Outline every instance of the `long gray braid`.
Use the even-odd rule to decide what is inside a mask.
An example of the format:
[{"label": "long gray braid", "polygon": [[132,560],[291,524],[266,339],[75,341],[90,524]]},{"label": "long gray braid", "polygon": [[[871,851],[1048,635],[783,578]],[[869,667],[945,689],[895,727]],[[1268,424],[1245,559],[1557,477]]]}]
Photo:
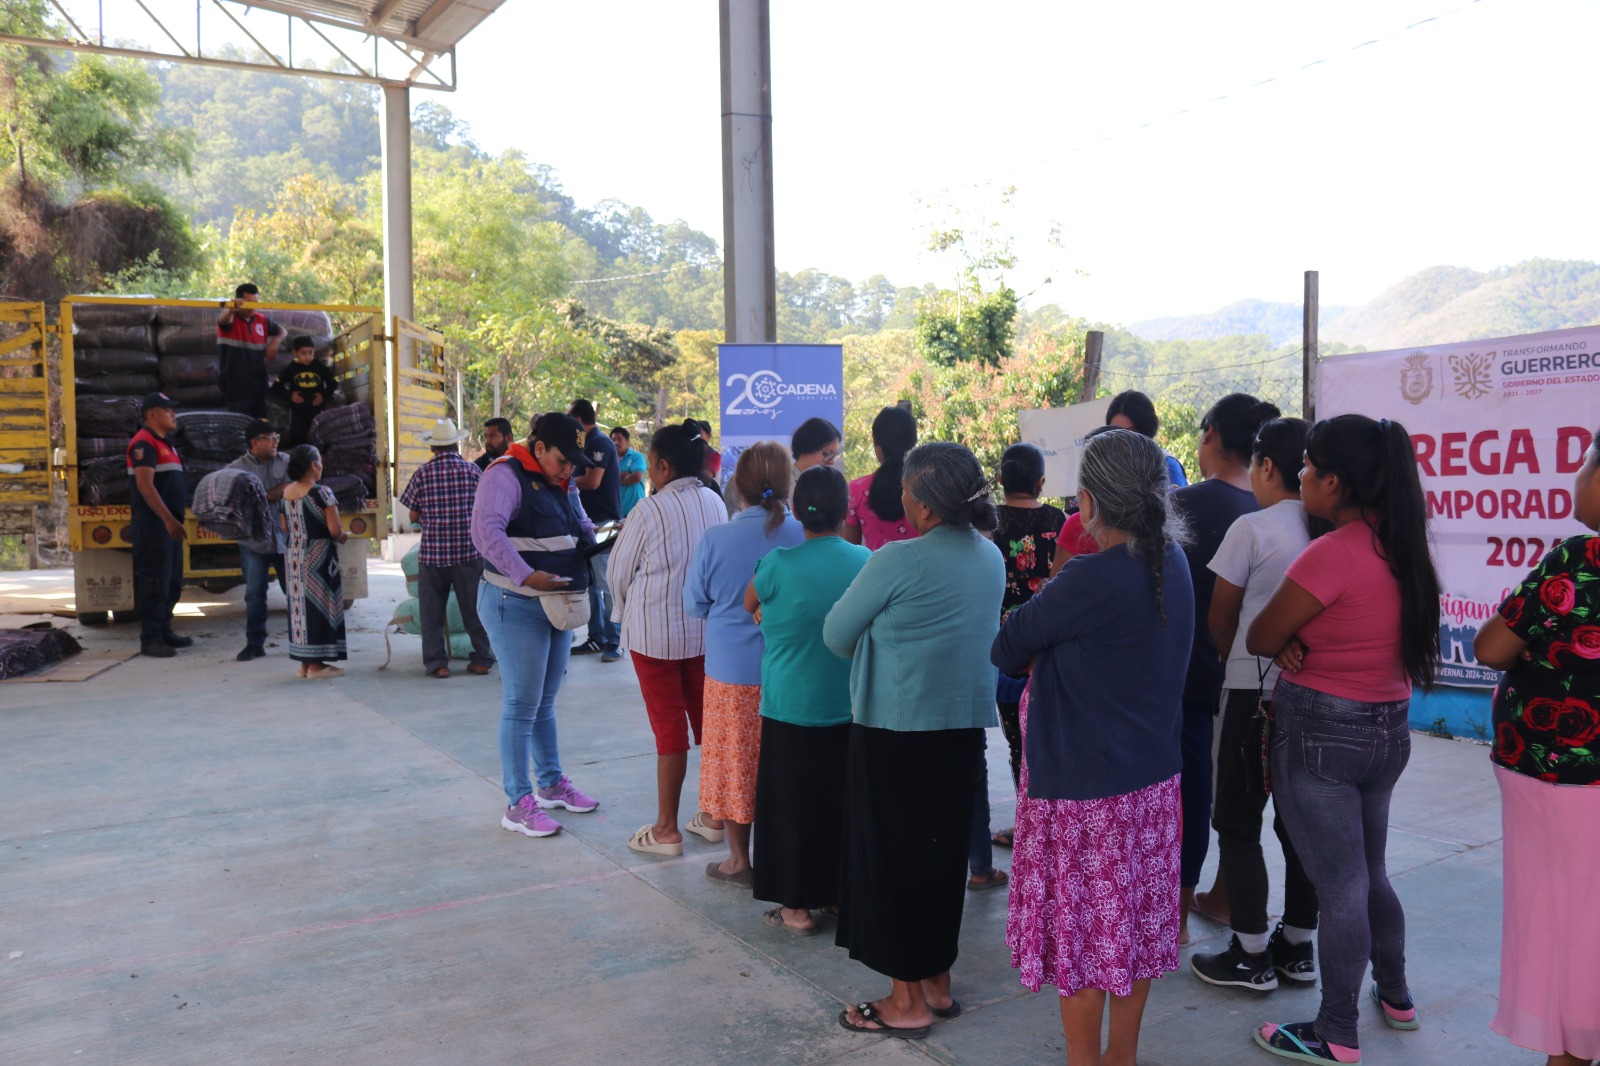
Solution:
[{"label": "long gray braid", "polygon": [[1165,455],[1159,445],[1141,434],[1120,429],[1098,434],[1088,441],[1080,459],[1079,484],[1093,496],[1093,516],[1084,524],[1090,534],[1112,529],[1125,535],[1128,552],[1146,562],[1152,573],[1158,614],[1164,627],[1167,623],[1163,600],[1164,556],[1168,544],[1183,544],[1190,538],[1187,525],[1170,500],[1171,487]]}]

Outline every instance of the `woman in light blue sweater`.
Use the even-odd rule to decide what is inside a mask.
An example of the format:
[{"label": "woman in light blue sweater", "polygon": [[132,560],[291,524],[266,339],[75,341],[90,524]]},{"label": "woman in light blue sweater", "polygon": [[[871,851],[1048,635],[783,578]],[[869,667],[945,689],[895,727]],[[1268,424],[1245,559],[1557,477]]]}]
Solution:
[{"label": "woman in light blue sweater", "polygon": [[890,996],[842,1011],[839,1024],[853,1031],[911,1038],[925,1036],[934,1017],[953,1017],[960,1009],[951,996],[949,971],[957,956],[974,789],[984,729],[998,724],[993,697],[997,677],[986,650],[996,631],[1006,578],[1003,557],[983,532],[995,528],[996,516],[987,479],[973,453],[956,443],[936,442],[920,446],[906,457],[902,475],[904,508],[919,537],[887,544],[876,551],[825,620],[823,639],[836,654],[852,658],[850,693],[853,719],[846,777],[846,814],[837,944],[894,983]]}]

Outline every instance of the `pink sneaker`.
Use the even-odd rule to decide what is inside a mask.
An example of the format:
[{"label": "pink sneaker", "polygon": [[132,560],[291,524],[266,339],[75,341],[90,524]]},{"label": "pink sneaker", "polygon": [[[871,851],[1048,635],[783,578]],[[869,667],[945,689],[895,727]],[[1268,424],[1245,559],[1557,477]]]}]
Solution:
[{"label": "pink sneaker", "polygon": [[530,794],[521,798],[516,805],[508,807],[501,821],[502,828],[536,838],[557,834],[562,828],[558,822],[543,813],[536,804],[534,796]]},{"label": "pink sneaker", "polygon": [[564,774],[555,786],[537,789],[537,803],[540,808],[547,809],[564,808],[573,813],[587,813],[596,809],[599,801],[579,791]]}]

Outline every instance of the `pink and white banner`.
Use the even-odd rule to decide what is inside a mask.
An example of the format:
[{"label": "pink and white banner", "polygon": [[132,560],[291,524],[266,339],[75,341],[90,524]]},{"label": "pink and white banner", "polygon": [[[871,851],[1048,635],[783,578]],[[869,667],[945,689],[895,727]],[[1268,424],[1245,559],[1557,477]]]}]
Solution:
[{"label": "pink and white banner", "polygon": [[1319,418],[1354,412],[1402,423],[1413,438],[1427,501],[1443,591],[1440,639],[1444,663],[1439,681],[1453,685],[1483,687],[1495,685],[1499,673],[1479,666],[1471,655],[1472,638],[1509,590],[1555,543],[1586,530],[1573,519],[1572,486],[1600,418],[1600,330],[1598,326],[1522,336],[1400,350],[1329,357],[1318,362],[1315,410]]}]

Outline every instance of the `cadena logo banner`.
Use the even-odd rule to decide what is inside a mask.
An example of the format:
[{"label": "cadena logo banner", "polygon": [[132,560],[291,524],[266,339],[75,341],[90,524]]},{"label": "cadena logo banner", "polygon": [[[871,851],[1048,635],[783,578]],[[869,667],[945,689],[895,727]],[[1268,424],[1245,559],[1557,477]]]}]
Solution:
[{"label": "cadena logo banner", "polygon": [[1511,588],[1559,542],[1586,531],[1573,517],[1572,488],[1600,416],[1600,326],[1429,347],[1331,357],[1318,362],[1316,387],[1318,417],[1355,412],[1404,424],[1414,441],[1441,581],[1441,683],[1474,687],[1494,685],[1500,676],[1472,659],[1472,639],[1482,622],[1492,616]]},{"label": "cadena logo banner", "polygon": [[841,345],[719,344],[720,415],[720,443],[723,456],[722,479],[731,477],[739,453],[758,440],[775,440],[788,447],[793,431],[810,418],[821,417],[843,428],[843,362]]}]

